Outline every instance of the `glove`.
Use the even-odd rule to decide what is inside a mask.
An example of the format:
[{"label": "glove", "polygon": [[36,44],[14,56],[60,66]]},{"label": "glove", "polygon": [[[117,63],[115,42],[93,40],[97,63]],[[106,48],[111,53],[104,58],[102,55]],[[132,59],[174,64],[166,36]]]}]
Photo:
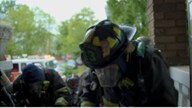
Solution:
[{"label": "glove", "polygon": [[56,100],[55,105],[56,106],[61,106],[65,107],[69,106],[69,103],[62,97],[60,97]]},{"label": "glove", "polygon": [[85,101],[81,102],[80,106],[83,107],[92,107],[97,106],[95,104],[89,101]]}]

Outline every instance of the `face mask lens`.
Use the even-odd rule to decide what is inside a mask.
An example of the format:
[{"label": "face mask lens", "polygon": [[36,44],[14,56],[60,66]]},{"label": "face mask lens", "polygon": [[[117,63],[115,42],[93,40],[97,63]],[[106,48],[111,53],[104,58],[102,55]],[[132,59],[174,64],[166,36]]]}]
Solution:
[{"label": "face mask lens", "polygon": [[101,64],[101,63],[103,59],[102,53],[100,49],[92,45],[93,44],[83,43],[85,44],[80,44],[80,46],[82,53],[82,58],[85,64],[89,66],[94,66],[100,64]]},{"label": "face mask lens", "polygon": [[117,83],[121,75],[120,74],[118,66],[114,64],[110,65],[106,67],[97,69],[95,69],[95,72],[98,78],[99,82],[102,87],[112,87],[116,86]]}]

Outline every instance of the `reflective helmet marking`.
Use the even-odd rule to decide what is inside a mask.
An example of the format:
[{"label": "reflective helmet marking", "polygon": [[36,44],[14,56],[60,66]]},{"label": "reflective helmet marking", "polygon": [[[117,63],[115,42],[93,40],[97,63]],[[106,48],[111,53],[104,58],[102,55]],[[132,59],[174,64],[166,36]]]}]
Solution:
[{"label": "reflective helmet marking", "polygon": [[121,32],[121,30],[117,27],[113,27],[113,31],[118,35],[116,36],[120,36]]},{"label": "reflective helmet marking", "polygon": [[110,37],[108,37],[107,40],[108,40],[110,44],[110,48],[113,48],[116,43],[116,40],[114,38]]},{"label": "reflective helmet marking", "polygon": [[93,39],[93,45],[96,46],[101,46],[101,44],[99,40],[99,37],[97,36],[96,35]]},{"label": "reflective helmet marking", "polygon": [[[110,43],[109,44],[110,48],[113,48],[116,43],[116,40],[110,36],[109,37],[108,36],[106,40]],[[96,46],[101,46],[101,43],[98,36],[95,36],[93,39],[93,45]]]}]

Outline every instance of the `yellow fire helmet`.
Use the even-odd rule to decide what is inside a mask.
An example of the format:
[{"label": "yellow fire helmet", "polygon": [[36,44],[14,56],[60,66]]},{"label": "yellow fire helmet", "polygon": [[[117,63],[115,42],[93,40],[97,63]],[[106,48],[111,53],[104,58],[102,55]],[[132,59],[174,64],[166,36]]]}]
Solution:
[{"label": "yellow fire helmet", "polygon": [[136,28],[124,25],[117,25],[113,23],[109,20],[103,20],[97,24],[88,28],[83,41],[79,46],[81,50],[81,56],[84,63],[86,65],[89,67],[94,68],[100,68],[105,66],[113,62],[125,52],[129,42],[133,37],[135,35],[136,29]]}]

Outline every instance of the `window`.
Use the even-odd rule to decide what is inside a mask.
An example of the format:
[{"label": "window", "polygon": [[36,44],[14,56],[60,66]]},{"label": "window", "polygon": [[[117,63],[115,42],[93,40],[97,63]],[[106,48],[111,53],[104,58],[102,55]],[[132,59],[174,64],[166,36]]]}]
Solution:
[{"label": "window", "polygon": [[52,61],[53,60],[49,61],[45,63],[46,67],[50,68],[54,68],[55,66],[54,62]]},{"label": "window", "polygon": [[23,69],[26,65],[26,63],[21,63],[21,69]]},{"label": "window", "polygon": [[19,64],[13,64],[12,72],[18,72],[19,70]]}]

